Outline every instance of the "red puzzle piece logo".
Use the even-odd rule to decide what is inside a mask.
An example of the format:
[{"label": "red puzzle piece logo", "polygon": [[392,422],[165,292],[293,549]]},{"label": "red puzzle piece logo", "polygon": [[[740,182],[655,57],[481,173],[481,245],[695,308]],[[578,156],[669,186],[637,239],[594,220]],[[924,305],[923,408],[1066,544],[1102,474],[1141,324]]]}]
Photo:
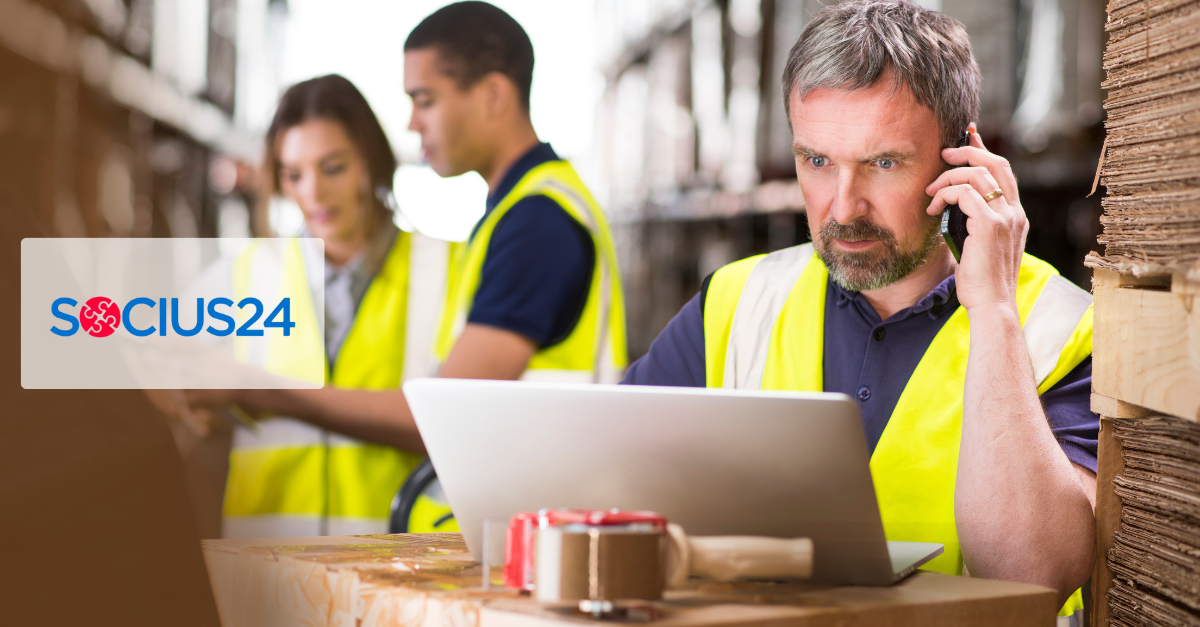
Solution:
[{"label": "red puzzle piece logo", "polygon": [[90,335],[94,337],[106,337],[110,335],[120,326],[121,318],[121,311],[117,304],[107,297],[97,296],[88,300],[80,311],[79,318],[82,328]]}]

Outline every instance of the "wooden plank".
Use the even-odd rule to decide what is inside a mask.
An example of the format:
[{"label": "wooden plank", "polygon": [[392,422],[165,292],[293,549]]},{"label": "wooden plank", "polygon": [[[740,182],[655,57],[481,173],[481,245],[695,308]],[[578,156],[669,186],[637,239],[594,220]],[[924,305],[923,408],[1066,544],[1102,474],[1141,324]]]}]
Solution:
[{"label": "wooden plank", "polygon": [[[662,614],[654,624],[664,627],[778,626],[826,626],[919,627],[977,625],[1053,625],[1053,602],[1025,596],[1026,584],[966,577],[954,577],[932,572],[920,572],[891,588],[832,587],[761,583],[713,584],[688,590],[668,592],[664,602],[653,604]],[[527,597],[496,599],[483,606],[480,626],[493,627],[563,626],[575,623],[573,613],[565,608],[548,608]]]},{"label": "wooden plank", "polygon": [[1200,294],[1200,284],[1183,276],[1140,279],[1097,268],[1095,284],[1095,318],[1093,364],[1093,390],[1100,395],[1190,420],[1200,420],[1200,308],[1194,306],[1196,294]]},{"label": "wooden plank", "polygon": [[[483,627],[568,626],[588,622],[567,607],[549,607],[499,585],[483,590],[481,566],[472,561],[459,534],[415,534],[411,535],[257,540],[211,540],[202,542],[223,626],[350,625],[365,627],[464,625]],[[797,583],[693,583],[687,589],[668,591],[663,601],[646,605],[659,615],[654,624],[672,626],[772,625],[776,626],[873,625],[884,627],[932,627],[968,624],[981,627],[1055,625],[1056,597],[1053,591],[1040,586],[921,572],[892,587],[842,587]],[[491,580],[500,580],[498,568]]]},{"label": "wooden plank", "polygon": [[[1113,436],[1112,417],[1102,415],[1100,422],[1095,513],[1096,531],[1093,575],[1091,579],[1091,594],[1090,623],[1092,627],[1107,627],[1109,623],[1109,609],[1107,601],[1107,592],[1114,575],[1107,565],[1107,554],[1112,545],[1114,535],[1120,524],[1121,501],[1113,491],[1113,478],[1125,471],[1120,439]],[[1095,411],[1097,395],[1093,395],[1093,411]]]},{"label": "wooden plank", "polygon": [[1091,411],[1105,418],[1141,418],[1150,416],[1156,413],[1152,410],[1130,403],[1096,393],[1091,394]]}]

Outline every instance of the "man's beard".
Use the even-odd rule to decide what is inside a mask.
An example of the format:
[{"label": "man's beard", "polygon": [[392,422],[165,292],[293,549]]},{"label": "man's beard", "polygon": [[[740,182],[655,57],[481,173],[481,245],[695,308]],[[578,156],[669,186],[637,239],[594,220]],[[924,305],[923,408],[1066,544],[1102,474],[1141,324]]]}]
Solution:
[{"label": "man's beard", "polygon": [[[913,250],[901,251],[895,236],[889,231],[863,218],[844,226],[831,218],[823,224],[814,243],[817,254],[827,267],[831,278],[846,291],[860,292],[880,289],[904,278],[923,265],[941,241],[938,218],[932,215],[929,220],[922,221],[926,231]],[[874,247],[862,252],[848,252],[836,249],[832,242],[836,239],[848,241],[877,240],[882,244],[882,250]]]}]

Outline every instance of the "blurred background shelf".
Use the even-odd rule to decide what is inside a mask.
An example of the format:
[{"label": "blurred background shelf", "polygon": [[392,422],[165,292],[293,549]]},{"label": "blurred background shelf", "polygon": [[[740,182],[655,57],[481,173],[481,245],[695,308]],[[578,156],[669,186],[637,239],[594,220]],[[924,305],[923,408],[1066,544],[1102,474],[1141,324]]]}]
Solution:
[{"label": "blurred background shelf", "polygon": [[[286,0],[0,0],[0,154],[0,182],[49,232],[62,236],[187,236],[249,235],[247,200],[237,190],[236,172],[213,166],[233,159],[252,164],[259,159],[261,136],[248,130],[238,114],[246,98],[265,90],[273,101],[280,86],[269,57],[287,13]],[[222,209],[233,206],[234,219],[218,220]]]}]

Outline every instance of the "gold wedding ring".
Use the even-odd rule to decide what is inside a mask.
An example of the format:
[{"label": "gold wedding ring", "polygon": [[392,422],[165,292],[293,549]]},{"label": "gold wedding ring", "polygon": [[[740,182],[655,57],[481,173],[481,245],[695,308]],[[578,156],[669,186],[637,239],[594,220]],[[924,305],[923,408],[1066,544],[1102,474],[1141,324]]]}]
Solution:
[{"label": "gold wedding ring", "polygon": [[984,202],[989,202],[1004,195],[1001,189],[997,189],[983,196]]}]

